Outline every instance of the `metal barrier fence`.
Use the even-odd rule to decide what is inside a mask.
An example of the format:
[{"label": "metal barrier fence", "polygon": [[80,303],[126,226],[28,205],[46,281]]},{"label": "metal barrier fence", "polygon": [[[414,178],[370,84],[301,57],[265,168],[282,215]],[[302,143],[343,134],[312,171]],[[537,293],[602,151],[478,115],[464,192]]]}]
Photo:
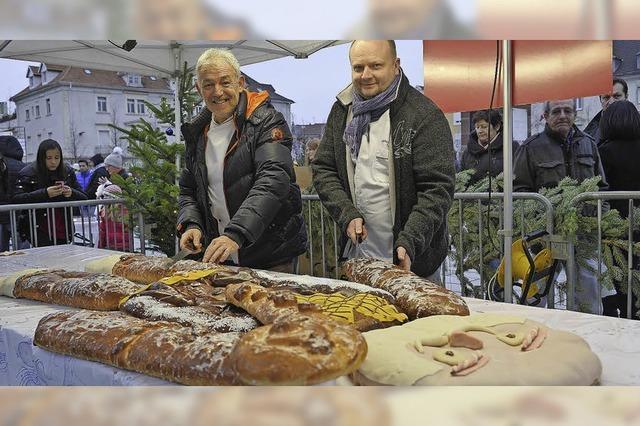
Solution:
[{"label": "metal barrier fence", "polygon": [[[602,215],[603,201],[608,200],[627,200],[628,204],[627,265],[627,299],[626,304],[627,318],[633,318],[632,312],[636,308],[632,304],[633,261],[634,229],[634,204],[633,200],[640,200],[640,191],[612,191],[608,192],[591,192],[579,194],[571,202],[573,206],[577,206],[581,203],[588,201],[597,200],[597,249],[598,257],[597,261],[598,277],[602,276],[602,255],[603,251],[602,238]],[[571,276],[566,278],[573,280],[569,288],[575,289],[576,263],[573,261],[572,266],[573,270]],[[572,253],[576,254],[571,245]],[[602,286],[599,290],[602,291]]]},{"label": "metal barrier fence", "polygon": [[[310,275],[315,275],[316,264],[314,261],[317,255],[316,250],[320,250],[320,257],[321,261],[319,267],[322,271],[322,276],[327,278],[327,267],[334,269],[332,274],[335,279],[340,278],[340,272],[338,266],[338,261],[340,257],[338,250],[338,240],[339,233],[335,222],[325,211],[324,207],[322,206],[318,195],[302,194],[303,208],[303,213],[305,217],[305,223],[307,230],[309,248],[308,251],[310,270],[309,271]],[[327,239],[332,240],[333,257],[329,258],[327,251]],[[318,230],[314,225],[316,216],[320,222],[320,227]],[[331,221],[331,231],[326,225]],[[330,258],[334,263],[327,262]],[[316,247],[319,238],[320,245]]]},{"label": "metal barrier fence", "polygon": [[[325,211],[320,202],[319,196],[307,194],[302,196],[303,202],[303,210],[309,238],[309,249],[307,254],[311,266],[309,274],[327,276],[327,269],[329,269],[329,275],[339,278],[338,260],[341,256],[338,252],[338,234],[337,225]],[[554,230],[553,215],[553,206],[547,198],[537,193],[513,193],[514,200],[531,200],[540,203],[544,209],[546,230],[551,236]],[[474,193],[455,193],[453,199],[458,201],[459,216],[462,217],[465,202],[473,201],[477,202],[479,206],[490,199],[495,201],[502,207],[502,193]],[[464,257],[463,244],[460,238],[460,253],[449,253],[441,270],[443,275],[442,280],[443,284],[447,285],[447,260],[451,257],[457,257],[460,262]],[[549,307],[554,308],[554,291],[552,286],[548,303]],[[483,266],[481,263],[479,272],[482,288],[486,289],[486,284],[483,280]],[[480,236],[483,232],[483,223],[480,216],[478,222]],[[483,241],[479,238],[480,250],[483,251]],[[500,227],[502,227],[502,211],[500,208]],[[460,236],[465,231],[461,227]],[[315,263],[316,258],[320,260],[319,264]],[[503,252],[501,243],[499,251]],[[461,220],[460,227],[464,226]],[[486,290],[483,294],[486,298]],[[328,253],[331,249],[333,253]]]},{"label": "metal barrier fence", "polygon": [[[14,250],[23,248],[28,244],[22,241],[21,234],[32,247],[63,244],[75,244],[121,251],[139,251],[144,254],[146,250],[144,231],[144,220],[141,214],[137,214],[137,223],[134,223],[134,218],[126,208],[123,199],[106,199],[102,200],[92,200],[0,205],[0,213],[8,212],[11,237],[9,248]],[[136,242],[134,230],[137,225],[139,237]],[[4,232],[2,238],[7,237]],[[63,230],[58,226],[64,226]]]},{"label": "metal barrier fence", "polygon": [[[503,192],[482,193],[454,193],[454,199],[458,205],[458,215],[460,219],[458,225],[458,249],[456,253],[449,253],[442,267],[442,281],[446,286],[447,260],[451,257],[455,258],[459,265],[464,265],[464,242],[465,224],[463,218],[465,202],[476,202],[478,207],[478,247],[479,253],[484,254],[484,242],[482,237],[484,232],[483,211],[483,202],[496,202],[499,214],[498,235],[503,236]],[[513,193],[513,201],[524,201],[528,200],[537,202],[544,208],[545,220],[545,230],[551,237],[554,232],[554,213],[553,206],[550,200],[538,193]],[[487,284],[484,272],[484,261],[478,263],[478,271],[482,299],[488,299]],[[555,284],[553,282],[546,305],[551,308],[555,308]],[[520,222],[522,226],[519,231],[524,238],[524,204],[521,204],[520,209],[522,219]],[[464,284],[460,282],[462,296],[467,296]],[[505,254],[503,244],[499,244],[498,249],[501,255]]]}]

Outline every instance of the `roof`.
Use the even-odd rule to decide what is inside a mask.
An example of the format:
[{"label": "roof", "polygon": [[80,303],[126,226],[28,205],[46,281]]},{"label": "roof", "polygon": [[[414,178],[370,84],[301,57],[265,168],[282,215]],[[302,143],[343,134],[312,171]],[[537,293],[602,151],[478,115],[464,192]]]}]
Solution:
[{"label": "roof", "polygon": [[311,124],[301,124],[293,125],[293,132],[296,137],[309,137],[309,136],[313,137],[318,136],[318,137],[322,136],[325,126],[326,128],[326,123],[315,123]]},{"label": "roof", "polygon": [[269,93],[271,101],[277,101],[292,104],[296,102],[277,93],[272,85],[260,83],[243,72],[242,74],[245,78],[246,84],[251,91],[266,91]]},{"label": "roof", "polygon": [[621,40],[619,41],[613,41],[613,56],[622,59],[622,63],[617,71],[616,70],[615,76],[623,76],[627,75],[640,74],[640,70],[637,66],[637,56],[640,52],[640,41],[632,40]]},{"label": "roof", "polygon": [[[11,97],[12,102],[31,93],[41,91],[48,90],[51,88],[71,84],[88,87],[109,88],[133,90],[145,89],[149,91],[156,91],[172,93],[168,81],[164,78],[154,78],[146,76],[141,76],[142,87],[127,86],[123,78],[126,74],[121,72],[98,70],[91,69],[89,73],[85,72],[85,68],[54,65],[46,64],[47,69],[51,71],[55,70],[60,72],[53,80],[44,85],[40,84],[33,88],[26,88]],[[38,73],[38,67],[30,66],[30,69],[35,69]]]},{"label": "roof", "polygon": [[28,67],[26,77],[28,77],[30,72],[34,75],[37,76],[41,75],[40,74],[40,68],[41,67],[32,65]]}]

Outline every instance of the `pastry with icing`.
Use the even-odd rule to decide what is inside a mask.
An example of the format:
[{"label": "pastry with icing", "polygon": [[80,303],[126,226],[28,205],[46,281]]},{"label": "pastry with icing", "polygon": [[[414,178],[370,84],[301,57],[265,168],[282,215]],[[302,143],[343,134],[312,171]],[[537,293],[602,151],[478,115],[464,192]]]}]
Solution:
[{"label": "pastry with icing", "polygon": [[352,378],[355,383],[369,385],[589,385],[598,383],[602,369],[600,361],[583,339],[574,334],[549,328],[537,322],[519,317],[491,314],[474,314],[466,317],[445,315],[422,318],[400,326],[370,331],[363,334],[368,344],[368,356]]},{"label": "pastry with icing", "polygon": [[456,294],[409,271],[404,270],[393,264],[380,260],[369,258],[355,258],[345,262],[343,266],[345,273],[350,280],[359,283],[382,289],[392,294],[395,299],[394,304],[412,320],[432,315],[469,315],[469,310],[463,299]]}]

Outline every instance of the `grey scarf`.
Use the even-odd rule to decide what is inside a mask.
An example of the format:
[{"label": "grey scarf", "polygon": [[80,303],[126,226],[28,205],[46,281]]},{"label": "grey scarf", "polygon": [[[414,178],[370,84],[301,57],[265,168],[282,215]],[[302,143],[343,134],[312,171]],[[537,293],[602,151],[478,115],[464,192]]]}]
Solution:
[{"label": "grey scarf", "polygon": [[403,73],[401,71],[385,91],[369,99],[364,99],[354,88],[353,93],[352,113],[353,117],[346,127],[343,136],[344,143],[349,147],[352,160],[355,162],[358,156],[362,137],[369,124],[378,120],[389,107],[390,103],[396,99],[398,87]]}]

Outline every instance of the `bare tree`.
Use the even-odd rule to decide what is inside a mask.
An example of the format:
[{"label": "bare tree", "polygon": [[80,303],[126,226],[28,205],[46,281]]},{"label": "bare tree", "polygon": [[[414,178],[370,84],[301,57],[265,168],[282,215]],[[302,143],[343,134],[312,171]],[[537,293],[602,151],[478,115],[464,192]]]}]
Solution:
[{"label": "bare tree", "polygon": [[118,130],[119,123],[118,125],[117,115],[118,109],[114,105],[111,110],[111,118],[110,122],[112,130],[111,137],[111,150],[116,147],[123,147],[124,143],[120,138],[120,133]]},{"label": "bare tree", "polygon": [[70,127],[69,132],[70,130],[69,147],[70,152],[72,155],[74,162],[78,160],[79,156],[79,134],[77,133],[77,129],[73,120],[70,123]]}]

